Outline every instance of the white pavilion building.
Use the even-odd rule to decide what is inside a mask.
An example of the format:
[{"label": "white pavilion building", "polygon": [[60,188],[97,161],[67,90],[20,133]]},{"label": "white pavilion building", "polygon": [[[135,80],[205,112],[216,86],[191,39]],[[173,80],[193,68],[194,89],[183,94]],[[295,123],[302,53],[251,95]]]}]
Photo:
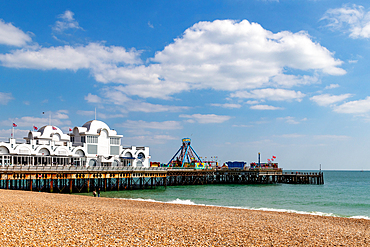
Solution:
[{"label": "white pavilion building", "polygon": [[64,134],[58,127],[49,125],[43,127],[36,131],[30,131],[25,139],[27,143],[17,143],[15,138],[10,138],[8,142],[0,142],[0,165],[20,165],[24,166],[29,165],[57,166],[62,165],[89,166],[119,166],[150,167],[150,162],[149,147],[135,147],[137,146],[125,147],[121,146],[120,141],[123,135],[118,135],[116,131],[110,128],[106,123],[96,120],[86,122],[82,127],[74,127],[72,132],[68,134]]}]

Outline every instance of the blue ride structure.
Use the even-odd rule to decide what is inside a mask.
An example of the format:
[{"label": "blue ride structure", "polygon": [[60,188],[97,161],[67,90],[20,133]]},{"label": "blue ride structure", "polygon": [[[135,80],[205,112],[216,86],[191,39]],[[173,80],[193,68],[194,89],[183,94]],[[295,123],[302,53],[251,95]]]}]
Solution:
[{"label": "blue ride structure", "polygon": [[204,167],[204,165],[201,159],[194,150],[191,145],[191,139],[189,138],[183,138],[182,141],[182,145],[172,158],[168,163],[167,166],[182,167],[192,167],[199,168]]}]

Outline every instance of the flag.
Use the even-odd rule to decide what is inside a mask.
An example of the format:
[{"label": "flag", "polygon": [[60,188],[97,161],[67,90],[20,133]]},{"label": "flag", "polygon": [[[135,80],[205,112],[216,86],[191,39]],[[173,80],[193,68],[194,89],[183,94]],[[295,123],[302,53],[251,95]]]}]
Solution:
[{"label": "flag", "polygon": [[272,158],[276,159],[276,156],[272,156]]},{"label": "flag", "polygon": [[13,122],[13,127],[17,127],[18,126],[14,123]]},{"label": "flag", "polygon": [[53,126],[52,128],[53,130],[57,130],[57,128]]},{"label": "flag", "polygon": [[33,126],[34,131],[35,130],[37,130],[39,129],[35,126]]},{"label": "flag", "polygon": [[69,127],[69,131],[72,131],[71,127],[70,129]]}]

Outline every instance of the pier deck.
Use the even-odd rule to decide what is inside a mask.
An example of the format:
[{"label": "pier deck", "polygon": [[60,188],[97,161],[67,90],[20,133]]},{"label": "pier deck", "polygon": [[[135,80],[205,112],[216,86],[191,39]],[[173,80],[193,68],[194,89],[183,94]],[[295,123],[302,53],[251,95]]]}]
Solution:
[{"label": "pier deck", "polygon": [[206,169],[202,170],[190,169],[170,169],[163,167],[140,168],[126,167],[94,167],[72,166],[2,166],[0,169],[0,188],[5,189],[14,189],[66,193],[89,192],[98,188],[104,191],[111,190],[125,190],[155,188],[161,186],[207,184],[265,184],[278,183],[301,184],[324,184],[323,172],[313,173],[284,173],[281,169],[273,170],[226,170]]}]

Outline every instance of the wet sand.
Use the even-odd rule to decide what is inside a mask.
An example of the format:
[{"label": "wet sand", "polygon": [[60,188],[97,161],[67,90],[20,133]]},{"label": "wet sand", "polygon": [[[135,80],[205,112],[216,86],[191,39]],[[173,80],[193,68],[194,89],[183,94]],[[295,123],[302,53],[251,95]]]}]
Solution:
[{"label": "wet sand", "polygon": [[341,218],[284,213],[202,206],[182,205],[125,200],[108,198],[20,191],[0,190],[0,240],[1,246],[370,246],[370,220]]}]

